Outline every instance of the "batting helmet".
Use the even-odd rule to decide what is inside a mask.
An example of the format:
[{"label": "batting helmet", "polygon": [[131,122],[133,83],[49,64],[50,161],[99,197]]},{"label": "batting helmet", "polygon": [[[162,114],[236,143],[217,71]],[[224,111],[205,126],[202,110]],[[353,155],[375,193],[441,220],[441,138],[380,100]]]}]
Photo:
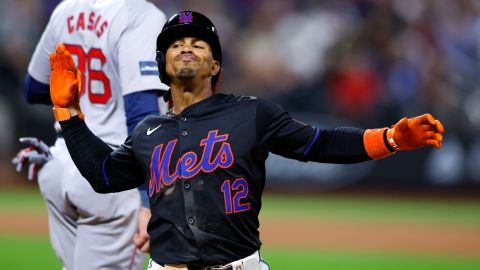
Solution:
[{"label": "batting helmet", "polygon": [[[165,58],[166,52],[171,43],[176,39],[188,36],[200,38],[209,44],[211,48],[214,60],[220,61],[220,68],[222,64],[222,55],[220,43],[216,27],[213,24],[206,16],[200,13],[192,11],[181,11],[173,16],[166,22],[157,38],[157,61],[161,80],[164,84],[169,85],[170,79],[166,73]],[[220,74],[220,70],[216,75],[212,77],[212,87],[215,86]]]}]

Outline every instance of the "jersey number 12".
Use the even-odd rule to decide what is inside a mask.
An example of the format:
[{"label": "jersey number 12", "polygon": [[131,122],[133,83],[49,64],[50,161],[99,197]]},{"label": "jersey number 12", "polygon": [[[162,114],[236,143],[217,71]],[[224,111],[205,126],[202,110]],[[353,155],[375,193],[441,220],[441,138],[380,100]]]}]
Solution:
[{"label": "jersey number 12", "polygon": [[[226,214],[236,213],[245,211],[250,210],[250,203],[242,203],[241,200],[247,197],[248,193],[248,184],[245,179],[239,178],[234,181],[233,184],[230,184],[230,180],[225,180],[221,186],[221,190],[224,195],[225,208]],[[232,190],[236,191],[235,194],[232,194]]]}]

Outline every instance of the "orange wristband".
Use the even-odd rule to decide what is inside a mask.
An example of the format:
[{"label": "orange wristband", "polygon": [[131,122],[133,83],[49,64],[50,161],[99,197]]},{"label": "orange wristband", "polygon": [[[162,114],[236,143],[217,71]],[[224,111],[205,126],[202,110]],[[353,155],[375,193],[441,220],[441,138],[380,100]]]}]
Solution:
[{"label": "orange wristband", "polygon": [[[77,110],[73,108],[69,108],[53,107],[54,116],[57,121],[63,121],[68,120],[72,117],[76,115],[78,115],[81,120],[84,120],[84,116],[82,112]],[[73,112],[72,114],[72,110],[75,110],[74,114]]]},{"label": "orange wristband", "polygon": [[363,137],[364,145],[366,151],[369,157],[375,160],[383,158],[392,155],[397,152],[390,150],[387,146],[384,138],[386,131],[387,133],[387,128],[381,128],[379,129],[369,129],[365,130]]},{"label": "orange wristband", "polygon": [[394,127],[392,127],[385,132],[385,136],[384,137],[386,145],[394,151],[396,151],[400,150],[398,146],[393,137],[394,131],[395,133]]}]

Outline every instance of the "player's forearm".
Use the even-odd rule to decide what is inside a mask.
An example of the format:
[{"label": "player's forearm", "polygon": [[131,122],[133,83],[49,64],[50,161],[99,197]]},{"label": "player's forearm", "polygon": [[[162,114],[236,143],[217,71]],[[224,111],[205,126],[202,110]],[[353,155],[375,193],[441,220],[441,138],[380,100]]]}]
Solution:
[{"label": "player's forearm", "polygon": [[323,129],[319,130],[317,136],[312,139],[312,144],[307,155],[307,159],[312,161],[345,164],[363,162],[371,159],[365,150],[363,139],[364,130],[356,128],[344,127],[340,127],[332,130]]},{"label": "player's forearm", "polygon": [[[127,124],[128,132],[130,135],[139,122],[149,115],[160,115],[158,100],[158,90],[146,90],[132,93],[124,96],[124,104]],[[140,195],[142,207],[146,208],[150,208],[149,201],[147,183],[138,188]]]},{"label": "player's forearm", "polygon": [[124,96],[124,102],[126,118],[127,122],[128,132],[130,134],[139,122],[143,120],[146,116],[151,115],[160,115],[158,100],[158,90],[144,90],[146,91],[135,92]]},{"label": "player's forearm", "polygon": [[71,119],[60,122],[68,150],[76,166],[84,177],[87,179],[95,191],[101,193],[105,193],[114,192],[106,179],[102,170],[105,159],[108,158],[113,150],[90,131],[84,122],[77,117],[72,117]]}]

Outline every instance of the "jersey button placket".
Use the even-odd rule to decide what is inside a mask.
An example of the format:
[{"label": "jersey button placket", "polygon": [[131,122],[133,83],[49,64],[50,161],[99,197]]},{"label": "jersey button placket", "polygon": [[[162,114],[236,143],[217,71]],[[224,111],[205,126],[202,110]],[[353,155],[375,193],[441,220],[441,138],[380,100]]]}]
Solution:
[{"label": "jersey button placket", "polygon": [[[183,183],[184,190],[183,194],[185,205],[186,221],[189,226],[195,226],[195,222],[194,215],[195,217],[195,212],[193,208],[194,205],[193,194],[191,191],[193,187],[193,185],[190,181],[186,179],[182,179]],[[188,125],[186,117],[179,117],[179,129],[181,136],[183,139],[179,138],[180,145],[184,146],[189,145],[187,137],[188,133]],[[187,149],[182,149],[182,151],[187,151],[188,147]],[[181,167],[180,170],[184,170]]]},{"label": "jersey button placket", "polygon": [[185,117],[180,117],[180,121],[181,121],[180,125],[182,128],[181,135],[183,136],[187,136],[188,134],[186,122],[187,122],[187,118]]}]

